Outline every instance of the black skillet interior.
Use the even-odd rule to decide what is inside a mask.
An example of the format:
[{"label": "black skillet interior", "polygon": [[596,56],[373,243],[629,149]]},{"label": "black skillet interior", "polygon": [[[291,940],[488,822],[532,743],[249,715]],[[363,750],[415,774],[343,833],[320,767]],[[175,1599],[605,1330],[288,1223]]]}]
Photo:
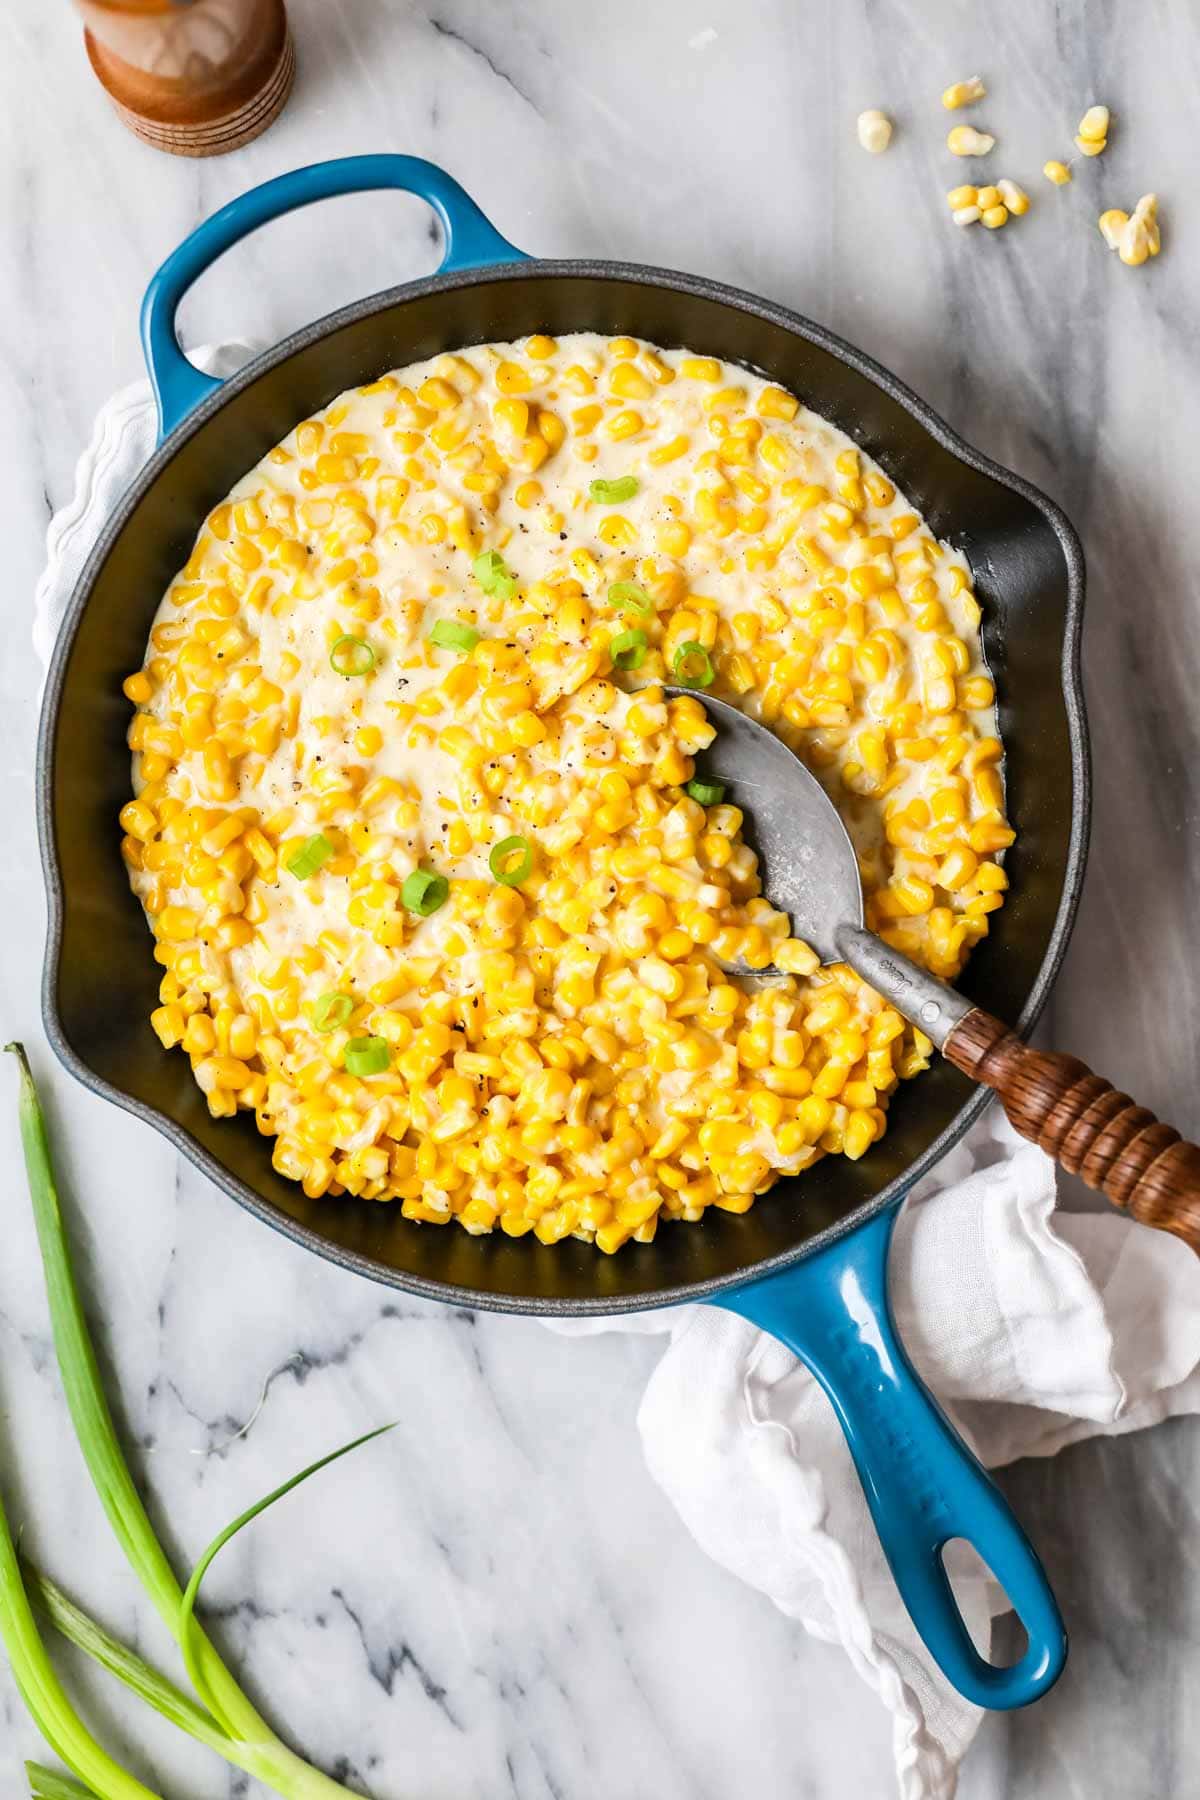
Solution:
[{"label": "black skillet interior", "polygon": [[740,1218],[711,1211],[701,1226],[663,1228],[653,1243],[608,1258],[574,1239],[555,1246],[409,1224],[394,1207],[342,1198],[313,1201],[271,1169],[270,1147],[249,1116],[214,1122],[181,1054],[163,1052],[147,1023],[161,972],[118,853],[117,812],[130,793],[123,677],[140,665],[152,616],[207,510],[301,418],[384,371],[468,343],[578,330],[631,333],[667,346],[689,346],[763,371],[850,434],[972,564],[985,614],[985,648],[999,687],[1010,809],[1019,834],[1009,862],[1013,890],[992,934],[973,955],[963,988],[999,1016],[1031,1024],[1063,951],[1081,880],[1087,821],[1086,745],[1075,672],[1083,565],[1073,531],[1046,500],[968,450],[885,372],[796,316],[701,280],[617,265],[562,263],[442,277],[363,302],[299,334],[234,380],[176,432],[129,493],[83,577],[49,683],[39,759],[39,818],[52,908],[45,991],[46,1024],[54,1047],[81,1080],[165,1130],[233,1197],[321,1253],[376,1278],[457,1302],[528,1310],[613,1312],[726,1287],[761,1265],[778,1266],[884,1203],[961,1128],[974,1090],[943,1061],[895,1096],[887,1136],[859,1163],[827,1158],[797,1181],[783,1181]]}]

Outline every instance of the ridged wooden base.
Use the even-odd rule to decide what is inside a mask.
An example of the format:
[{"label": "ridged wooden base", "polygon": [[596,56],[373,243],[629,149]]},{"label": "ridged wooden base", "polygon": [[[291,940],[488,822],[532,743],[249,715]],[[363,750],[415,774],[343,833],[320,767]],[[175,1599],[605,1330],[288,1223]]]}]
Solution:
[{"label": "ridged wooden base", "polygon": [[291,34],[285,22],[277,52],[261,83],[247,96],[243,82],[233,105],[213,113],[211,101],[205,108],[206,117],[187,116],[199,109],[181,102],[177,93],[150,94],[146,77],[140,77],[135,96],[121,76],[129,69],[86,32],[88,56],[121,121],[141,140],[172,155],[206,157],[228,153],[251,141],[268,128],[286,104],[295,76],[295,53]]}]

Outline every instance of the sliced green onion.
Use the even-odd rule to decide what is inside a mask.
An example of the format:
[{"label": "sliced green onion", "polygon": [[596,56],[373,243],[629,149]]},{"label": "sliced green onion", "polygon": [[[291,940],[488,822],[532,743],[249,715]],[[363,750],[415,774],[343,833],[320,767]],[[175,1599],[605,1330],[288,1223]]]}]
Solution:
[{"label": "sliced green onion", "polygon": [[623,632],[614,637],[609,644],[609,652],[614,666],[624,671],[633,671],[640,667],[645,658],[648,647],[647,634],[642,630],[635,628]]},{"label": "sliced green onion", "polygon": [[696,641],[687,641],[679,646],[675,653],[673,664],[674,671],[683,685],[705,688],[710,687],[715,677],[715,671],[709,652]]},{"label": "sliced green onion", "polygon": [[706,782],[699,779],[691,779],[685,785],[685,792],[694,800],[703,806],[708,807],[720,804],[724,799],[726,791],[724,784]]},{"label": "sliced green onion", "polygon": [[302,847],[289,857],[285,865],[288,871],[299,880],[306,880],[316,873],[334,854],[334,845],[324,833],[318,832],[309,838]]},{"label": "sliced green onion", "polygon": [[527,839],[520,835],[512,835],[501,840],[494,845],[489,856],[489,868],[496,881],[508,886],[517,886],[526,880],[532,871],[533,863],[532,847]]},{"label": "sliced green onion", "polygon": [[314,1028],[318,1033],[327,1034],[341,1027],[349,1020],[354,1008],[354,1002],[349,995],[336,991],[328,991],[317,998],[311,1009],[311,1017]]},{"label": "sliced green onion", "polygon": [[376,1036],[364,1036],[349,1040],[343,1053],[343,1063],[348,1073],[361,1077],[382,1073],[388,1068],[390,1061],[390,1048],[386,1039]]},{"label": "sliced green onion", "polygon": [[610,585],[607,597],[610,604],[620,611],[633,611],[643,615],[653,612],[653,601],[645,589],[633,582],[621,581]]},{"label": "sliced green onion", "polygon": [[401,890],[401,901],[406,909],[423,917],[428,917],[444,905],[449,895],[449,882],[446,877],[421,869],[416,869],[405,878]]},{"label": "sliced green onion", "polygon": [[472,572],[475,579],[486,594],[506,600],[512,598],[517,584],[515,574],[508,568],[499,552],[493,550],[480,553],[472,562]]},{"label": "sliced green onion", "polygon": [[448,619],[439,619],[433,626],[429,634],[429,641],[437,647],[453,650],[461,654],[468,654],[480,640],[480,631],[460,621]]},{"label": "sliced green onion", "polygon": [[638,478],[630,475],[613,479],[598,478],[591,481],[589,488],[589,494],[592,499],[602,504],[611,505],[621,504],[631,499],[637,494],[640,484]]},{"label": "sliced green onion", "polygon": [[339,637],[332,646],[329,660],[333,671],[346,678],[367,676],[374,669],[377,660],[375,652],[365,639],[354,635],[346,634]]}]

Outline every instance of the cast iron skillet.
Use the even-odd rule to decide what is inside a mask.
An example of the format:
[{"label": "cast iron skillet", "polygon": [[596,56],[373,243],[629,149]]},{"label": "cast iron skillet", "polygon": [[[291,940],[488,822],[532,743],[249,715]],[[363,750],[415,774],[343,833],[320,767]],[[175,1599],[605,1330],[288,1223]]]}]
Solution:
[{"label": "cast iron skillet", "polygon": [[[1062,1671],[1067,1640],[1039,1563],[999,1494],[921,1387],[895,1334],[886,1293],[886,1249],[902,1196],[979,1114],[988,1097],[943,1061],[894,1096],[887,1136],[857,1164],[836,1157],[777,1187],[745,1216],[708,1213],[702,1226],[669,1228],[610,1259],[574,1239],[555,1245],[411,1225],[393,1208],[346,1198],[311,1201],[271,1169],[270,1146],[247,1116],[214,1122],[182,1056],[163,1052],[148,1024],[160,973],[118,852],[117,813],[130,792],[123,676],[140,664],[154,610],[208,510],[301,418],[384,371],[467,344],[591,329],[691,347],[762,371],[850,433],[970,561],[984,608],[986,653],[997,680],[1011,814],[1019,832],[1010,860],[1011,893],[993,934],[974,952],[963,985],[974,1000],[1028,1032],[1040,1012],[1066,946],[1083,875],[1089,806],[1088,750],[1077,667],[1084,563],[1072,526],[1042,494],[970,449],[893,376],[816,325],[778,306],[698,277],[616,263],[531,261],[498,234],[449,175],[415,158],[377,155],[318,165],[277,178],[226,206],[192,234],[154,276],[143,308],[143,335],[163,438],[101,537],[73,597],[49,674],[38,752],[37,807],[50,914],[43,1000],[47,1033],[62,1062],[86,1085],[156,1126],[236,1201],[292,1238],[349,1270],[453,1304],[543,1314],[603,1314],[703,1298],[739,1312],[780,1336],[818,1376],[843,1422],[884,1547],[912,1618],[951,1682],[978,1704],[1007,1709],[1040,1696]],[[437,276],[365,299],[297,333],[222,385],[197,371],[179,351],[173,320],[184,291],[217,256],[259,225],[318,198],[388,186],[424,196],[441,217],[446,251]],[[955,1536],[970,1540],[1007,1590],[1030,1640],[1019,1663],[995,1669],[972,1646],[945,1579],[941,1550]]]}]

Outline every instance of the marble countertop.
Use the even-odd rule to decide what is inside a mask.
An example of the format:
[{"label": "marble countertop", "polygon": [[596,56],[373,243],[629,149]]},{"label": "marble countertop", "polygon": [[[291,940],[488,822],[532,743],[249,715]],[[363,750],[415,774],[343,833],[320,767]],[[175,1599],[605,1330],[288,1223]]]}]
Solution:
[{"label": "marble countertop", "polygon": [[[1083,909],[1048,1029],[1193,1134],[1200,1128],[1200,970],[1195,953],[1200,663],[1200,513],[1193,488],[1200,389],[1194,123],[1200,36],[1186,6],[827,0],[554,6],[547,0],[291,1],[300,62],[295,97],[275,129],[233,158],[196,164],[158,156],[122,132],[90,76],[66,0],[10,0],[0,20],[0,531],[4,552],[0,781],[9,847],[0,867],[2,1025],[34,1048],[72,1185],[88,1194],[81,1260],[138,1458],[181,1553],[306,1458],[388,1416],[401,1421],[392,1436],[322,1478],[229,1552],[210,1589],[223,1640],[307,1751],[330,1764],[352,1746],[352,1772],[380,1795],[718,1800],[752,1791],[758,1800],[884,1800],[893,1791],[887,1720],[843,1661],[703,1557],[643,1468],[634,1417],[656,1344],[622,1335],[565,1341],[520,1320],[452,1314],[337,1273],[240,1214],[151,1131],[86,1095],[54,1066],[40,1035],[37,990],[44,916],[29,795],[38,674],[27,636],[47,517],[70,495],[74,462],[102,399],[139,372],[135,318],[148,272],[203,215],[256,181],[319,156],[395,148],[445,162],[514,242],[545,255],[615,255],[707,273],[795,306],[878,356],[979,446],[1059,499],[1083,535],[1091,573],[1085,659],[1097,768],[1094,846]],[[987,1721],[963,1769],[963,1800],[1200,1795],[1200,1564],[1195,1553],[1200,1427],[1187,1421],[1009,1470],[1002,1479],[1048,1563],[1074,1638],[1067,1676],[1039,1708]],[[8,1100],[0,1108],[8,1187],[0,1278],[0,1395],[9,1508],[115,1626],[159,1643],[86,1492],[58,1392]],[[275,337],[344,301],[430,269],[436,254],[425,209],[404,197],[369,197],[282,221],[232,254],[186,302],[186,338]],[[1000,166],[1034,193],[1033,211],[1002,234],[953,230],[942,195],[966,171],[945,153],[940,88],[980,68],[992,93],[981,116],[1002,138]],[[152,1756],[173,1796],[252,1792],[80,1675],[120,1754]],[[1155,187],[1163,198],[1164,255],[1151,267],[1124,269],[1094,231],[1098,212]],[[1094,98],[1117,114],[1109,152],[1058,193],[1038,173]],[[0,1790],[15,1795],[37,1740],[0,1668]],[[871,160],[855,144],[855,114],[873,104],[897,120],[893,150]]]}]

